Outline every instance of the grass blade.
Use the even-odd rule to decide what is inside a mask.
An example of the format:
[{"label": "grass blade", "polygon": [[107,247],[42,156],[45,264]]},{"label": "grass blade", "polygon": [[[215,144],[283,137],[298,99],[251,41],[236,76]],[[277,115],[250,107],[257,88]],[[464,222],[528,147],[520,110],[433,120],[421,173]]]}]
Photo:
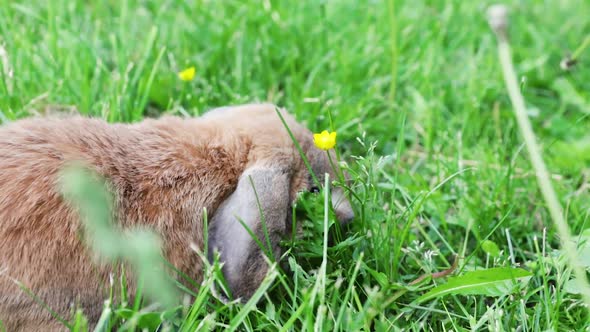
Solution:
[{"label": "grass blade", "polygon": [[441,297],[447,295],[475,295],[498,296],[509,295],[518,286],[526,284],[532,276],[531,272],[518,268],[502,267],[468,272],[461,276],[449,278],[448,282],[434,288],[427,293],[418,298],[416,302],[423,302],[437,297]]}]

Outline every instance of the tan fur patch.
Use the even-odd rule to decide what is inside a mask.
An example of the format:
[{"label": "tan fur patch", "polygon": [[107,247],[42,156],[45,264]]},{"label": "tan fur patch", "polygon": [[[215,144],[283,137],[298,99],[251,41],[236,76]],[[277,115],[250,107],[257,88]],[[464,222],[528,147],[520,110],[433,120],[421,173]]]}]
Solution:
[{"label": "tan fur patch", "polygon": [[[109,289],[109,274],[115,272],[110,265],[96,263],[80,240],[81,226],[77,216],[61,197],[56,188],[58,171],[66,162],[76,160],[84,161],[109,181],[116,199],[117,220],[121,227],[149,226],[163,237],[165,258],[198,283],[202,276],[202,263],[190,246],[191,242],[203,248],[202,212],[205,207],[210,214],[235,190],[240,175],[249,165],[280,162],[286,158],[294,168],[290,195],[293,200],[296,193],[309,187],[308,173],[289,136],[276,114],[274,105],[240,105],[212,112],[200,118],[188,119],[167,116],[159,119],[148,119],[136,124],[108,124],[103,121],[76,116],[25,119],[0,127],[0,261],[0,271],[5,271],[0,277],[0,317],[9,331],[17,331],[25,326],[43,326],[54,321],[50,314],[19,289],[12,280],[18,280],[63,317],[69,319],[74,305],[82,307],[92,323],[98,318]],[[311,133],[284,111],[284,116],[298,141],[320,171],[330,171],[325,154],[314,149]]]}]

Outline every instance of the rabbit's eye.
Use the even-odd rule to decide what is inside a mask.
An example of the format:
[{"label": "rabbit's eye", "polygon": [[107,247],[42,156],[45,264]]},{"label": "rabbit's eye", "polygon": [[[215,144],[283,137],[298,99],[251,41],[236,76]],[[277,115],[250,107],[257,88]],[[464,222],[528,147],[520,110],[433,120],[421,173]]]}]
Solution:
[{"label": "rabbit's eye", "polygon": [[316,194],[320,192],[320,189],[317,187],[315,186],[311,188],[310,191],[312,193]]}]

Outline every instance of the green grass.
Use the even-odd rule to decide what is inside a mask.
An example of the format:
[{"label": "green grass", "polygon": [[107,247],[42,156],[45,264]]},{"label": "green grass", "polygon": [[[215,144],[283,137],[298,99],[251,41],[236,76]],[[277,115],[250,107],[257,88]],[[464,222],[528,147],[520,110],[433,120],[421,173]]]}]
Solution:
[{"label": "green grass", "polygon": [[[129,122],[164,113],[198,115],[212,107],[252,101],[271,101],[286,107],[316,132],[330,127],[329,111],[339,139],[337,147],[352,176],[357,217],[350,229],[340,233],[323,256],[324,211],[322,198],[305,198],[298,206],[300,219],[307,220],[306,237],[287,242],[290,253],[285,257],[295,274],[274,273],[275,280],[259,305],[222,305],[209,293],[213,279],[207,279],[194,302],[178,308],[136,310],[115,305],[103,317],[115,323],[127,318],[127,327],[150,327],[163,321],[173,329],[233,328],[246,331],[307,330],[343,331],[366,330],[492,330],[547,331],[588,330],[590,317],[571,280],[572,272],[565,258],[519,134],[501,72],[494,35],[484,17],[489,1],[309,1],[131,1],[0,1],[0,120],[4,122],[50,111],[75,109],[113,121]],[[578,54],[578,64],[567,72],[558,66],[563,57],[581,47],[590,32],[590,3],[586,0],[506,1],[512,10],[509,30],[515,65],[531,120],[572,233],[580,240],[588,224],[590,161],[590,48]],[[522,267],[534,276],[515,293],[494,296],[453,294],[420,303],[414,301],[436,285],[443,284],[446,279],[426,280],[412,288],[408,284],[422,274],[440,272],[450,267],[456,254],[460,257],[456,277],[472,270],[496,267]],[[193,82],[181,82],[175,74],[193,64],[198,72]],[[495,258],[482,249],[485,239],[494,242],[501,251]],[[581,247],[581,256],[589,267],[590,247]],[[82,314],[76,324],[83,331]]]}]

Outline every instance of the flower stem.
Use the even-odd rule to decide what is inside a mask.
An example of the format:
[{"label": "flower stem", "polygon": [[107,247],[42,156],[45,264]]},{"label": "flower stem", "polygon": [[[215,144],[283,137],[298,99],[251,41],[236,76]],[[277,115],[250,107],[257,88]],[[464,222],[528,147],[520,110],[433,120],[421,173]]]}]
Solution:
[{"label": "flower stem", "polygon": [[590,46],[590,35],[587,35],[580,46],[572,53],[571,59],[576,60],[577,60],[584,50],[589,46]]},{"label": "flower stem", "polygon": [[543,196],[552,219],[560,237],[562,247],[575,276],[584,300],[589,308],[590,306],[590,286],[587,279],[585,270],[583,269],[579,259],[577,249],[573,240],[561,206],[551,183],[548,171],[540,153],[540,149],[536,141],[536,138],[526,112],[526,108],[524,99],[519,89],[515,72],[511,58],[511,51],[505,28],[498,28],[492,25],[498,38],[498,49],[499,57],[505,82],[513,108],[514,113],[522,136],[525,142],[531,163],[534,169],[541,192]]}]

